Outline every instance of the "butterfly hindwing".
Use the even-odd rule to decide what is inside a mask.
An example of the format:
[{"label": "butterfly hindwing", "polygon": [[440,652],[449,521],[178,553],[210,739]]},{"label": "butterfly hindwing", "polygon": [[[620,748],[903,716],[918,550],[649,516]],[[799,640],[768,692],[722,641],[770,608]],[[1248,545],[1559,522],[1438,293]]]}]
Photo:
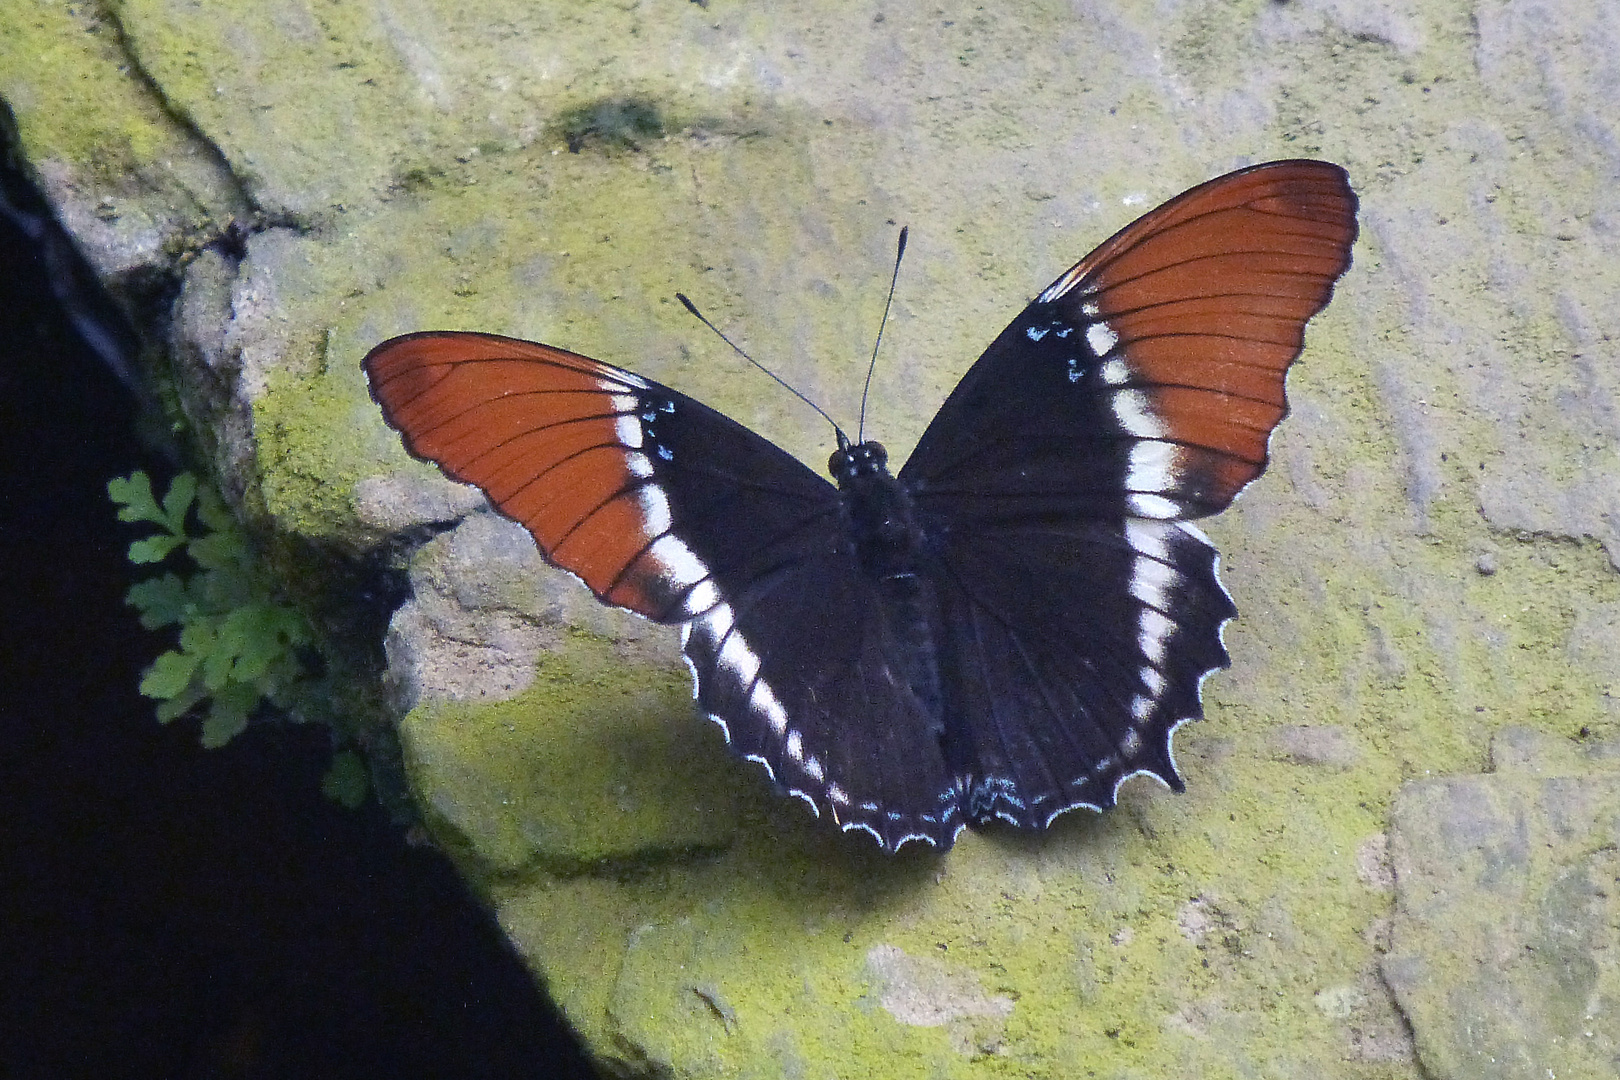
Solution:
[{"label": "butterfly hindwing", "polygon": [[1059,812],[1081,806],[1103,809],[1111,805],[1120,780],[1145,770],[1180,791],[1168,740],[1176,725],[1199,714],[1199,685],[1205,673],[1227,663],[1218,628],[1236,612],[1214,575],[1215,552],[1196,530],[1181,523],[1132,518],[1123,523],[1061,526],[1033,524],[991,532],[958,534],[943,549],[942,621],[948,636],[942,647],[956,675],[946,709],[950,759],[964,778],[965,812],[972,821],[1000,818],[1023,827],[1044,828]]},{"label": "butterfly hindwing", "polygon": [[695,671],[701,708],[726,724],[733,747],[740,755],[763,764],[776,782],[846,829],[865,829],[889,851],[914,838],[948,847],[960,824],[955,790],[941,753],[937,720],[912,692],[895,666],[897,629],[872,592],[847,546],[811,552],[727,593],[735,598],[694,621],[686,630],[686,650]]}]

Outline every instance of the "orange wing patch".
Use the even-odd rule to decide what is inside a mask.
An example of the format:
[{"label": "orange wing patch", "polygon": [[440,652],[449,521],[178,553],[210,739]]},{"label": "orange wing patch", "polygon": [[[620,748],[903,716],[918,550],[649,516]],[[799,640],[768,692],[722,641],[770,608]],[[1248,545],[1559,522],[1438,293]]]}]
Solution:
[{"label": "orange wing patch", "polygon": [[1110,382],[1139,389],[1146,409],[1164,428],[1163,440],[1191,448],[1186,458],[1205,513],[1221,509],[1265,468],[1269,435],[1285,413],[1284,377],[1301,350],[1305,323],[1329,301],[1334,283],[1349,265],[1357,202],[1342,168],[1324,162],[1288,161],[1255,167],[1196,187],[1117,233],[1043,292],[1039,300],[1073,305],[1112,364],[1123,363]]},{"label": "orange wing patch", "polygon": [[652,480],[653,466],[643,447],[639,400],[652,385],[632,374],[573,353],[530,342],[484,334],[423,333],[393,339],[374,348],[364,361],[373,395],[414,456],[436,463],[450,478],[479,486],[502,513],[528,528],[548,560],[578,575],[600,598],[658,620],[672,616],[672,607],[707,575],[704,567],[671,535],[668,502]]}]

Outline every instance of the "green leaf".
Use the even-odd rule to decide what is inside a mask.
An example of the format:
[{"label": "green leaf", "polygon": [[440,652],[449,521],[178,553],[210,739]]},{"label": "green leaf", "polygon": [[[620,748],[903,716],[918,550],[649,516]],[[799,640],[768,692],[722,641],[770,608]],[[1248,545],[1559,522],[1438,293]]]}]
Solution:
[{"label": "green leaf", "polygon": [[125,603],[139,611],[141,624],[149,630],[180,622],[185,618],[189,600],[187,584],[173,572],[137,583],[126,592]]},{"label": "green leaf", "polygon": [[239,524],[216,491],[211,487],[205,487],[200,490],[197,505],[197,517],[211,532],[234,532],[238,530]]},{"label": "green leaf", "polygon": [[197,656],[187,653],[168,651],[158,656],[146,669],[139,685],[140,692],[146,697],[163,700],[176,698],[187,688],[196,669],[198,660]]},{"label": "green leaf", "polygon": [[350,749],[334,753],[331,764],[321,781],[321,789],[324,795],[349,809],[357,809],[364,801],[369,791],[369,776],[364,762],[359,754]]},{"label": "green leaf", "polygon": [[241,684],[233,684],[214,697],[202,726],[200,741],[205,748],[214,749],[223,746],[246,728],[249,714],[258,702],[258,694],[254,688]]},{"label": "green leaf", "polygon": [[170,532],[182,538],[186,535],[185,517],[197,492],[198,484],[196,476],[189,472],[182,472],[173,479],[163,501],[163,509],[166,525]]},{"label": "green leaf", "polygon": [[[160,505],[144,472],[109,481],[108,490],[122,520],[157,524],[164,532],[133,542],[128,555],[133,563],[159,563],[183,547],[198,571],[185,577],[172,573],[137,583],[126,593],[126,602],[139,611],[144,627],[179,626],[178,648],[162,654],[143,674],[141,691],[157,701],[156,714],[162,723],[204,709],[200,741],[208,748],[223,745],[244,729],[262,701],[291,703],[299,700],[305,678],[295,649],[313,640],[313,630],[299,610],[277,602],[246,534],[215,490],[187,472],[174,477]],[[334,796],[344,802],[365,797],[364,769],[356,779],[347,763],[333,773]],[[194,537],[187,530],[188,514],[195,513],[201,528]]]},{"label": "green leaf", "polygon": [[263,681],[274,666],[286,666],[292,647],[308,642],[310,634],[307,624],[296,610],[277,604],[258,603],[244,605],[227,613],[219,625],[219,648],[235,657],[231,676],[242,681]]},{"label": "green leaf", "polygon": [[234,653],[220,646],[218,628],[221,619],[217,616],[192,618],[183,625],[180,635],[181,651],[198,659],[201,682],[209,693],[220,693],[231,680]]},{"label": "green leaf", "polygon": [[199,612],[212,616],[221,615],[254,599],[256,591],[254,584],[242,574],[224,571],[211,571],[193,575],[188,586],[188,595]]},{"label": "green leaf", "polygon": [[181,651],[201,657],[209,655],[215,651],[215,627],[218,617],[188,612],[179,636]]},{"label": "green leaf", "polygon": [[272,604],[262,607],[262,623],[265,631],[273,634],[280,643],[282,652],[288,652],[294,647],[309,644],[313,638],[312,632],[302,613],[288,605]]},{"label": "green leaf", "polygon": [[155,711],[157,720],[162,724],[166,724],[192,711],[195,706],[208,696],[197,681],[193,681],[187,689],[177,696],[168,700],[159,702]]},{"label": "green leaf", "polygon": [[263,676],[271,659],[282,650],[273,633],[265,633],[257,607],[241,607],[227,613],[221,621],[219,632],[220,651],[230,655],[232,677],[242,681],[255,681]]},{"label": "green leaf", "polygon": [[233,680],[234,668],[236,656],[229,648],[209,648],[201,654],[201,673],[204,686],[212,693],[222,692]]},{"label": "green leaf", "polygon": [[188,554],[197,565],[205,570],[222,571],[233,571],[238,575],[245,575],[249,554],[244,538],[234,529],[211,532],[207,535],[191,540],[188,547]]},{"label": "green leaf", "polygon": [[114,478],[108,482],[107,489],[110,500],[119,506],[117,516],[119,520],[129,522],[144,521],[162,525],[168,524],[153,495],[149,477],[144,471],[136,471],[126,478]]},{"label": "green leaf", "polygon": [[232,705],[228,705],[216,699],[210,707],[202,723],[200,734],[200,744],[207,749],[217,749],[227,744],[247,727],[247,712]]},{"label": "green leaf", "polygon": [[186,542],[186,537],[166,534],[159,534],[130,543],[127,559],[134,564],[160,563],[177,547]]}]

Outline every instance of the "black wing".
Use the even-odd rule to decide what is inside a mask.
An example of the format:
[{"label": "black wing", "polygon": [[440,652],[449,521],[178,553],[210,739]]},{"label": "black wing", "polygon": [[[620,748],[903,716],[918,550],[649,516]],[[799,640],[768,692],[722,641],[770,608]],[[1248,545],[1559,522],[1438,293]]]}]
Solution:
[{"label": "black wing", "polygon": [[763,766],[773,780],[846,828],[868,830],[890,851],[913,838],[948,845],[960,825],[956,798],[939,749],[937,725],[890,666],[893,630],[861,575],[838,491],[785,452],[701,403],[634,374],[549,346],[484,334],[426,333],[391,339],[364,359],[374,397],[413,455],[436,463],[452,478],[479,486],[501,512],[528,528],[548,560],[578,575],[600,599],[661,622],[680,624],[700,706],[723,728],[736,753]]},{"label": "black wing", "polygon": [[1189,520],[1217,512],[1265,468],[1269,435],[1285,412],[1284,377],[1302,347],[1304,323],[1325,305],[1349,261],[1357,203],[1342,168],[1323,162],[1287,161],[1242,170],[1193,189],[1128,226],[1052,284],[995,341],[949,397],[900,473],[933,550],[944,632],[946,754],[953,772],[964,779],[968,820],[998,818],[1037,829],[1068,808],[1110,806],[1121,780],[1143,770],[1181,790],[1169,742],[1176,726],[1201,715],[1200,684],[1209,671],[1229,663],[1219,632],[1236,611],[1217,578],[1215,551]]}]

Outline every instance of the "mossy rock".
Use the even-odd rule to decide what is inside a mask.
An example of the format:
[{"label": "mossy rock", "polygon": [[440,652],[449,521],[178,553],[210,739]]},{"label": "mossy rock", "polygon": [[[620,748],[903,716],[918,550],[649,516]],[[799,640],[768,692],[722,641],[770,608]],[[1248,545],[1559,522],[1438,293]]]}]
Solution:
[{"label": "mossy rock", "polygon": [[[1574,746],[1619,735],[1620,530],[1620,258],[1620,130],[1604,78],[1620,45],[1597,5],[1271,3],[892,8],[848,4],[416,5],[407,11],[223,4],[196,10],[130,0],[98,16],[7,0],[0,83],[31,163],[108,279],[146,267],[181,284],[171,326],[181,389],[233,500],[262,530],[356,557],[421,544],[389,644],[410,778],[421,812],[599,1059],[622,1073],[677,1076],[1400,1077],[1453,1075],[1439,1015],[1384,958],[1398,897],[1384,852],[1408,782],[1482,774],[1495,733],[1516,726]],[[900,461],[950,387],[1030,295],[1123,223],[1189,185],[1251,161],[1302,155],[1342,162],[1363,198],[1362,239],[1332,307],[1312,324],[1267,476],[1210,528],[1241,615],[1226,636],[1234,667],[1206,684],[1207,719],[1176,738],[1187,795],[1132,780],[1109,816],[1069,815],[1043,837],[969,831],[948,855],[880,853],[780,797],[692,711],[672,633],[599,607],[455,486],[406,456],[368,398],[358,359],[385,336],[418,329],[477,329],[548,341],[631,368],[719,407],[819,469],[830,448],[821,423],[692,322],[673,298],[682,289],[753,353],[841,418],[854,415],[899,223],[913,226],[868,422]],[[1537,894],[1586,913],[1589,876]],[[1554,1012],[1592,981],[1570,951]],[[1451,1016],[1467,1012],[1478,982],[1460,978]]]}]

